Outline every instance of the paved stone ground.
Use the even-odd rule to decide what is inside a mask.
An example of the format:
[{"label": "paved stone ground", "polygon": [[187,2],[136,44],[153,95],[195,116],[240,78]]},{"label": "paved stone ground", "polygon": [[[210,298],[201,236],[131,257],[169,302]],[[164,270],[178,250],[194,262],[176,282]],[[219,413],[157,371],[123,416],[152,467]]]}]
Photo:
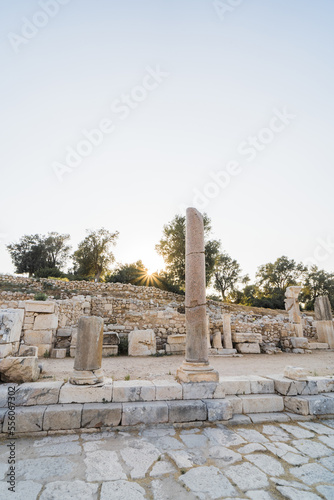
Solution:
[{"label": "paved stone ground", "polygon": [[152,499],[156,500],[233,499],[269,500],[286,498],[296,500],[334,499],[334,418],[315,422],[303,420],[282,423],[226,427],[220,424],[200,427],[176,428],[170,426],[156,427],[126,431],[118,430],[99,433],[89,433],[47,436],[43,438],[20,438],[16,440],[16,473],[17,477],[16,494],[7,491],[6,475],[8,467],[7,461],[9,454],[8,441],[0,441],[0,500],[65,500],[69,499],[90,500],[133,500]]}]

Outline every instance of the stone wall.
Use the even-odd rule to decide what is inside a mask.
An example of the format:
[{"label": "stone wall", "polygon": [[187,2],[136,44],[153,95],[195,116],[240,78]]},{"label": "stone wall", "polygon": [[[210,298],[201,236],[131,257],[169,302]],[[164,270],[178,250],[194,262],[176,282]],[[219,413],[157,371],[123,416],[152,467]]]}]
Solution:
[{"label": "stone wall", "polygon": [[[23,287],[20,291],[0,291],[0,309],[9,308],[17,308],[26,309],[26,301],[31,301],[37,291],[44,291],[48,296],[48,300],[55,302],[55,313],[58,318],[58,330],[75,326],[82,315],[93,315],[100,316],[104,319],[106,331],[118,331],[123,337],[136,328],[143,330],[152,328],[156,334],[158,350],[163,348],[170,334],[185,334],[184,296],[150,287],[143,287],[113,283],[99,283],[79,281],[69,282],[42,279],[38,280],[20,277],[0,276],[0,287]],[[213,301],[208,301],[208,312],[210,320],[210,332],[219,331],[223,332],[222,313],[230,313],[232,333],[261,333],[263,340],[263,351],[267,345],[288,349],[292,347],[289,339],[296,335],[285,311],[255,308]],[[312,313],[302,314],[304,336],[315,340],[316,336]],[[54,342],[60,342],[57,332],[52,337]],[[26,327],[31,319],[26,311]],[[22,340],[25,340],[25,331],[32,329],[24,327]],[[70,336],[67,340],[69,346]]]}]

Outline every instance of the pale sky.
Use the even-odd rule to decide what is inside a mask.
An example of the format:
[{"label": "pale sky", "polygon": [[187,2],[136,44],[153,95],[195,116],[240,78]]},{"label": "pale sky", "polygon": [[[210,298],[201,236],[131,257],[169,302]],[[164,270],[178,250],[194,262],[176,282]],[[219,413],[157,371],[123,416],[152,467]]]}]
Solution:
[{"label": "pale sky", "polygon": [[[0,272],[14,272],[5,244],[17,241],[22,235],[51,232],[70,233],[73,250],[85,236],[85,229],[106,228],[121,233],[114,253],[118,262],[133,262],[140,259],[152,271],[163,267],[163,262],[155,251],[163,226],[187,206],[196,206],[211,218],[215,237],[221,240],[223,249],[239,262],[244,272],[254,276],[257,267],[284,254],[298,261],[310,259],[328,271],[334,272],[333,187],[333,92],[334,2],[330,0],[223,0],[216,2],[204,0],[1,0],[1,121]],[[104,132],[90,132],[100,126]]]}]

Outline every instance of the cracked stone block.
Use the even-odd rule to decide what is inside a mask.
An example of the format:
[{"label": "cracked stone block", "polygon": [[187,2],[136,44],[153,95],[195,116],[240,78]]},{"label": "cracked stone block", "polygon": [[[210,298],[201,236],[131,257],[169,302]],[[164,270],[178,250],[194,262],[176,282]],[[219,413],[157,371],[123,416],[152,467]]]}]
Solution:
[{"label": "cracked stone block", "polygon": [[58,316],[55,314],[38,314],[35,319],[33,330],[48,330],[57,329],[58,325]]},{"label": "cracked stone block", "polygon": [[23,304],[25,304],[25,308],[26,312],[43,313],[54,313],[55,309],[55,303],[50,301],[38,301],[28,300]]},{"label": "cracked stone block", "polygon": [[266,474],[265,474],[252,464],[244,463],[240,465],[234,465],[228,468],[225,473],[241,490],[246,491],[250,489],[255,489],[264,488],[270,485],[269,484]]},{"label": "cracked stone block", "polygon": [[233,414],[241,414],[242,412],[242,401],[238,396],[228,395],[230,396],[226,396],[225,399],[226,400],[230,402],[232,406],[232,410]]},{"label": "cracked stone block", "polygon": [[163,423],[168,423],[168,407],[166,402],[158,401],[154,401],[152,402],[145,402],[127,403],[123,403],[122,408],[122,425],[152,424]]},{"label": "cracked stone block", "polygon": [[251,395],[239,396],[242,401],[243,407],[243,413],[260,413],[275,412],[279,412],[284,410],[284,406],[283,397],[278,395],[270,394],[261,394],[256,395]]},{"label": "cracked stone block", "polygon": [[40,373],[40,369],[38,365],[38,359],[34,356],[28,357],[9,357],[5,358],[0,361],[0,377],[3,382],[15,382],[19,383],[35,381],[39,378]]},{"label": "cracked stone block", "polygon": [[106,427],[111,427],[120,425],[122,413],[122,405],[119,403],[85,403],[83,406],[82,417],[82,421],[81,426],[85,428],[90,428],[97,427],[95,428]]},{"label": "cracked stone block", "polygon": [[15,407],[15,419],[11,420],[12,416],[11,412],[7,412],[5,416],[3,427],[3,432],[8,432],[8,424],[10,430],[11,422],[15,422],[15,432],[33,432],[42,431],[43,425],[43,417],[46,410],[47,406],[30,406],[26,407]]},{"label": "cracked stone block", "polygon": [[114,483],[114,481],[127,478],[122,466],[119,461],[116,451],[103,450],[100,449],[92,452],[87,452],[84,460],[86,467],[86,479],[88,482],[95,481],[108,481],[104,484]]},{"label": "cracked stone block", "polygon": [[[218,389],[224,394],[228,395],[251,394],[250,381],[248,377],[244,376],[223,376],[219,378],[219,383],[218,383],[216,392],[217,394]],[[220,398],[224,396],[219,396]]]},{"label": "cracked stone block", "polygon": [[182,399],[182,385],[176,381],[160,380],[154,380],[153,383],[155,387],[156,393],[156,400],[177,400]]},{"label": "cracked stone block", "polygon": [[146,330],[134,330],[128,334],[128,356],[148,356],[156,353],[156,343],[155,334],[153,329]]},{"label": "cracked stone block", "polygon": [[275,392],[274,389],[274,384],[273,380],[264,377],[252,375],[248,376],[250,383],[251,394],[272,394]]},{"label": "cracked stone block", "polygon": [[14,392],[14,388],[16,390],[19,384],[15,383],[2,383],[4,384],[0,384],[0,408],[3,408],[8,406],[8,395],[12,396]]},{"label": "cracked stone block", "polygon": [[310,413],[309,410],[309,404],[307,400],[301,397],[284,397],[284,404],[285,410],[288,410],[294,413],[302,415],[307,415]]},{"label": "cracked stone block", "polygon": [[19,357],[24,357],[31,356],[38,357],[38,348],[35,346],[29,346],[22,344],[21,344],[19,348],[19,354],[18,352]]},{"label": "cracked stone block", "polygon": [[117,480],[115,481],[107,481],[102,484],[101,495],[101,500],[119,499],[120,500],[124,499],[133,500],[143,500],[147,499],[145,490],[139,484],[132,482],[124,480]]},{"label": "cracked stone block", "polygon": [[182,401],[171,401],[167,402],[169,415],[169,423],[179,422],[203,421],[207,419],[207,409],[206,405],[203,401],[195,400],[184,400]]},{"label": "cracked stone block", "polygon": [[205,399],[212,398],[215,392],[218,383],[212,382],[199,382],[193,383],[182,383],[183,393],[183,399]]},{"label": "cracked stone block", "polygon": [[16,395],[16,406],[40,405],[44,405],[57,404],[59,399],[59,393],[62,386],[64,382],[58,381],[54,381],[50,382],[39,382],[25,383],[19,386]]},{"label": "cracked stone block", "polygon": [[242,354],[260,354],[261,352],[259,343],[253,342],[255,343],[250,343],[244,342],[246,343],[236,343],[235,346],[238,352]]},{"label": "cracked stone block", "polygon": [[156,397],[155,394],[156,388],[154,384],[150,381],[140,380],[131,380],[127,381],[115,381],[113,387],[113,402],[150,401],[154,401]]},{"label": "cracked stone block", "polygon": [[103,384],[99,384],[87,386],[83,385],[74,385],[68,382],[63,385],[60,390],[59,403],[101,403],[104,401],[111,402],[112,398],[113,387],[112,383],[112,379],[105,379]]},{"label": "cracked stone block", "polygon": [[284,377],[294,380],[307,380],[308,376],[306,369],[302,367],[288,366],[287,365],[284,369]]},{"label": "cracked stone block", "polygon": [[270,413],[257,413],[249,414],[249,416],[251,420],[254,424],[257,424],[269,422],[286,422],[290,421],[290,420],[289,416],[284,413],[272,412]]},{"label": "cracked stone block", "polygon": [[218,399],[211,400],[209,399],[204,399],[203,401],[207,407],[208,421],[230,420],[233,416],[232,409],[232,403],[225,399],[218,400]]},{"label": "cracked stone block", "polygon": [[81,417],[83,406],[82,404],[59,404],[57,405],[52,405],[48,406],[45,412],[43,426],[43,430],[64,430],[75,429],[80,428],[81,424]]},{"label": "cracked stone block", "polygon": [[0,309],[0,344],[8,344],[16,342],[19,342],[23,325],[24,313],[24,309]]},{"label": "cracked stone block", "polygon": [[214,499],[222,498],[221,495],[223,491],[225,499],[229,496],[233,497],[237,494],[236,490],[228,480],[217,467],[212,466],[196,467],[188,471],[179,477],[179,481],[185,485],[197,498],[203,499],[207,498]]},{"label": "cracked stone block", "polygon": [[324,393],[330,392],[334,392],[334,378],[318,376],[314,376],[314,377],[309,376],[307,381],[312,381],[316,383],[318,388],[318,392],[321,393],[326,392]]},{"label": "cracked stone block", "polygon": [[309,348],[308,339],[304,337],[291,337],[291,339],[290,340],[293,348],[302,349],[307,349]]},{"label": "cracked stone block", "polygon": [[118,354],[118,345],[103,345],[102,348],[102,357],[106,357],[115,356]]}]

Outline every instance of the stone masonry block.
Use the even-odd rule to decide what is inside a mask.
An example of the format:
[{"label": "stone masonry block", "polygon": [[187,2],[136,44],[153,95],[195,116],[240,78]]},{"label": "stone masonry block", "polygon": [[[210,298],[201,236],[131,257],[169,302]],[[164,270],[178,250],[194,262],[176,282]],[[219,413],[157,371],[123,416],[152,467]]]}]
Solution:
[{"label": "stone masonry block", "polygon": [[284,397],[284,404],[285,410],[301,415],[309,415],[309,404],[308,400],[303,397],[298,396],[294,396],[288,397]]},{"label": "stone masonry block", "polygon": [[309,376],[307,381],[311,381],[316,382],[318,388],[318,392],[321,393],[334,392],[334,378],[317,376],[313,377]]},{"label": "stone masonry block", "polygon": [[66,358],[66,348],[53,348],[51,352],[51,358],[59,359],[63,359]]},{"label": "stone masonry block", "polygon": [[192,399],[206,399],[213,398],[217,385],[217,383],[213,382],[199,382],[195,383],[182,383],[183,393],[183,400]]},{"label": "stone masonry block", "polygon": [[129,341],[128,348],[128,352],[129,356],[147,356],[152,354],[156,354],[156,342],[154,330],[149,329],[147,330],[134,330],[130,332],[128,337]]},{"label": "stone masonry block", "polygon": [[284,410],[284,406],[283,397],[281,396],[269,394],[259,394],[257,395],[251,395],[239,396],[242,401],[243,409],[243,413],[258,413],[279,412]]},{"label": "stone masonry block", "polygon": [[57,329],[58,325],[58,316],[55,314],[38,314],[40,315],[36,316],[33,329],[36,330],[46,330]]},{"label": "stone masonry block", "polygon": [[18,384],[14,383],[5,383],[7,384],[2,383],[0,386],[0,408],[3,408],[8,406],[8,395],[12,396],[15,388],[16,391]]},{"label": "stone masonry block", "polygon": [[122,407],[122,425],[152,424],[164,423],[168,423],[168,407],[166,402],[158,401],[152,402],[145,402],[127,403],[123,403]]},{"label": "stone masonry block", "polygon": [[167,402],[169,414],[169,423],[179,422],[203,421],[207,419],[207,409],[206,405],[203,401],[199,400],[183,400],[181,401],[173,401]]},{"label": "stone masonry block", "polygon": [[41,330],[37,331],[33,330],[26,330],[24,336],[24,340],[27,345],[36,346],[39,344],[51,344],[52,342],[53,336],[53,332],[50,330]]},{"label": "stone masonry block", "polygon": [[15,420],[11,420],[12,416],[9,411],[6,413],[3,426],[3,432],[8,432],[8,427],[10,430],[11,423],[15,421],[15,432],[33,432],[42,431],[43,425],[43,417],[45,413],[47,406],[31,406],[27,407],[16,407],[15,412]]},{"label": "stone masonry block", "polygon": [[237,333],[237,332],[232,334],[232,338],[233,342],[238,343],[261,343],[262,341],[262,336],[261,334],[253,333]]},{"label": "stone masonry block", "polygon": [[291,337],[291,339],[290,340],[293,348],[304,349],[308,349],[308,339],[304,337]]},{"label": "stone masonry block", "polygon": [[273,380],[264,377],[252,375],[251,375],[249,376],[248,376],[250,383],[250,387],[252,395],[253,394],[272,394],[275,392]]},{"label": "stone masonry block", "polygon": [[80,428],[81,424],[81,418],[83,406],[82,404],[58,404],[56,405],[50,405],[47,407],[44,415],[43,430],[47,431],[52,430],[67,430]]},{"label": "stone masonry block", "polygon": [[44,313],[54,313],[55,309],[55,303],[50,301],[39,301],[27,300],[29,301],[25,301],[25,309],[27,312]]},{"label": "stone masonry block", "polygon": [[120,425],[122,413],[122,407],[121,403],[85,403],[83,406],[82,417],[82,421],[81,426],[84,428],[90,428],[97,427],[95,428],[106,427],[112,427]]},{"label": "stone masonry block", "polygon": [[237,396],[230,395],[225,397],[225,399],[230,402],[232,406],[232,410],[233,414],[242,414],[242,400]]},{"label": "stone masonry block", "polygon": [[235,345],[238,352],[242,354],[260,354],[260,347],[259,343],[248,343],[244,342],[246,343],[236,343]]},{"label": "stone masonry block", "polygon": [[112,384],[112,379],[106,379],[103,384],[93,385],[75,385],[68,382],[64,384],[60,390],[59,403],[96,403],[111,402],[112,398],[113,385]]},{"label": "stone masonry block", "polygon": [[153,383],[156,389],[156,401],[165,400],[163,401],[172,400],[177,400],[182,399],[183,395],[182,390],[182,385],[175,381],[161,380],[154,380]]},{"label": "stone masonry block", "polygon": [[16,405],[19,406],[44,405],[57,404],[59,399],[59,393],[63,382],[59,381],[51,381],[49,382],[32,382],[24,383],[18,387],[16,394]]},{"label": "stone masonry block", "polygon": [[334,414],[334,394],[329,394],[327,395],[309,396],[305,396],[309,403],[310,415],[317,415]]},{"label": "stone masonry block", "polygon": [[249,394],[251,393],[250,382],[249,378],[245,376],[224,376],[219,378],[219,385],[222,391],[227,395]]},{"label": "stone masonry block", "polygon": [[233,417],[233,409],[231,401],[224,399],[204,399],[203,401],[207,407],[208,421],[212,421],[229,420]]},{"label": "stone masonry block", "polygon": [[113,402],[120,402],[143,401],[155,401],[155,394],[156,389],[154,384],[150,381],[142,380],[131,380],[129,381],[115,381],[113,389]]}]

